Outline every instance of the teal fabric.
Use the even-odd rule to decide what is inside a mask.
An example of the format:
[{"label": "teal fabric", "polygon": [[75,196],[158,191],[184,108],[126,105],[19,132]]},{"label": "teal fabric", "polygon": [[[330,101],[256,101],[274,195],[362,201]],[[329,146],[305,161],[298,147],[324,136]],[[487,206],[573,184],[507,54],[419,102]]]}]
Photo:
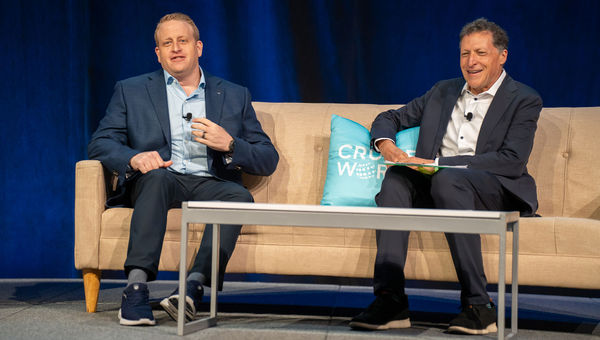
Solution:
[{"label": "teal fabric", "polygon": [[[381,155],[370,148],[371,136],[368,129],[353,121],[333,114],[331,121],[331,130],[329,154],[327,169],[327,175],[321,205],[350,206],[376,206],[374,199],[375,195],[379,192],[384,175],[387,168]],[[396,136],[396,145],[409,154],[409,156],[414,156],[419,132],[419,126],[401,131]]]}]

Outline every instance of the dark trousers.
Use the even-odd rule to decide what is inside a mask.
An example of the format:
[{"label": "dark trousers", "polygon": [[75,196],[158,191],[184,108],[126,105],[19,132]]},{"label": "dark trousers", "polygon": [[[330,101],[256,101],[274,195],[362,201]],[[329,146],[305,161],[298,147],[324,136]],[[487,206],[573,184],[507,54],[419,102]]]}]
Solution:
[{"label": "dark trousers", "polygon": [[[247,189],[236,183],[213,178],[179,174],[161,168],[149,172],[139,177],[131,186],[131,197],[134,209],[131,222],[127,258],[124,265],[126,273],[135,267],[146,271],[150,280],[154,280],[158,271],[158,266],[166,227],[167,215],[169,208],[180,207],[182,201],[205,201],[209,200],[220,201],[253,202],[253,198]],[[226,266],[234,249],[242,225],[223,225],[221,229],[220,246],[219,287],[221,287]],[[200,247],[190,272],[200,272],[210,281],[211,276],[212,234],[212,225],[207,225],[204,231]]]},{"label": "dark trousers", "polygon": [[[442,169],[433,175],[424,175],[407,167],[393,166],[388,169],[384,178],[381,190],[376,197],[377,205],[383,207],[479,210],[494,210],[499,211],[508,210],[509,206],[507,195],[498,180],[487,171],[468,169]],[[463,305],[489,303],[489,297],[486,290],[487,281],[484,271],[481,250],[480,234],[467,234],[445,233],[461,288],[461,301]],[[404,269],[408,249],[409,231],[378,231],[376,237],[378,250],[376,258],[374,278],[374,288],[376,296],[382,290],[405,296],[405,282]]]}]

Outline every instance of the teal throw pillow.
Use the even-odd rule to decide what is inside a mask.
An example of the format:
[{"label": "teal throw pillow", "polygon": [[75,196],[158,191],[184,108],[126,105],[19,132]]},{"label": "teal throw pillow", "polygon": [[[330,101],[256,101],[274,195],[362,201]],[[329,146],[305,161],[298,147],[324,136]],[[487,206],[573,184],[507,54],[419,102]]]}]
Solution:
[{"label": "teal throw pillow", "polygon": [[[352,206],[376,206],[374,198],[379,191],[387,168],[381,155],[370,148],[371,136],[368,129],[353,121],[333,114],[331,121],[331,130],[329,154],[326,179],[323,196],[321,201],[321,205]],[[401,131],[396,136],[396,145],[409,154],[409,156],[414,156],[419,132],[419,126]]]}]

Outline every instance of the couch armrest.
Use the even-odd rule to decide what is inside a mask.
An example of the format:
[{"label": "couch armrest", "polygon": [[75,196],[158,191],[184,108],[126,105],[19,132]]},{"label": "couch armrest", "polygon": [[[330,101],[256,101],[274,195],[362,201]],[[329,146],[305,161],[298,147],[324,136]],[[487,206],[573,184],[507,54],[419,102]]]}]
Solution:
[{"label": "couch armrest", "polygon": [[80,269],[87,268],[98,269],[99,263],[98,254],[99,248],[100,230],[102,215],[105,209],[106,191],[104,174],[102,164],[96,160],[83,160],[76,163],[75,188],[75,210],[74,214],[75,224],[75,245],[74,250],[75,268]]}]

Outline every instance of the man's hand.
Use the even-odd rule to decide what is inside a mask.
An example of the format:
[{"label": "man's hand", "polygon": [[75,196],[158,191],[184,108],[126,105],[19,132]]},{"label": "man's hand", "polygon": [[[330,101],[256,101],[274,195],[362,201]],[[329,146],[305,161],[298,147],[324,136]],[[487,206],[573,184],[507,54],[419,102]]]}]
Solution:
[{"label": "man's hand", "polygon": [[[438,168],[436,167],[430,167],[408,166],[412,169],[420,172],[424,174],[428,174],[430,175],[436,172],[437,172]],[[409,157],[405,162],[409,163],[426,164],[431,164],[435,162],[434,160],[418,158],[419,157]]]},{"label": "man's hand", "polygon": [[[377,146],[386,161],[395,162],[411,163],[424,164],[429,164],[434,163],[434,160],[423,159],[416,157],[409,157],[404,151],[397,147],[393,141],[388,139],[385,139],[377,142]],[[420,172],[426,174],[431,174],[435,173],[439,169],[436,167],[430,167],[408,166],[412,169]]]},{"label": "man's hand", "polygon": [[165,168],[170,166],[174,163],[170,160],[165,162],[161,157],[157,151],[149,151],[143,152],[137,154],[130,159],[129,163],[132,169],[137,171],[138,170],[144,174],[152,170],[160,168]]},{"label": "man's hand", "polygon": [[225,152],[229,151],[229,147],[230,143],[233,139],[226,130],[217,124],[205,118],[196,118],[191,121],[196,123],[191,125],[192,129],[192,135],[194,136],[194,140],[207,146],[217,151]]},{"label": "man's hand", "polygon": [[393,141],[388,139],[384,139],[377,142],[376,146],[380,151],[381,155],[383,156],[386,161],[393,162],[405,162],[408,157],[406,153],[395,145]]}]

